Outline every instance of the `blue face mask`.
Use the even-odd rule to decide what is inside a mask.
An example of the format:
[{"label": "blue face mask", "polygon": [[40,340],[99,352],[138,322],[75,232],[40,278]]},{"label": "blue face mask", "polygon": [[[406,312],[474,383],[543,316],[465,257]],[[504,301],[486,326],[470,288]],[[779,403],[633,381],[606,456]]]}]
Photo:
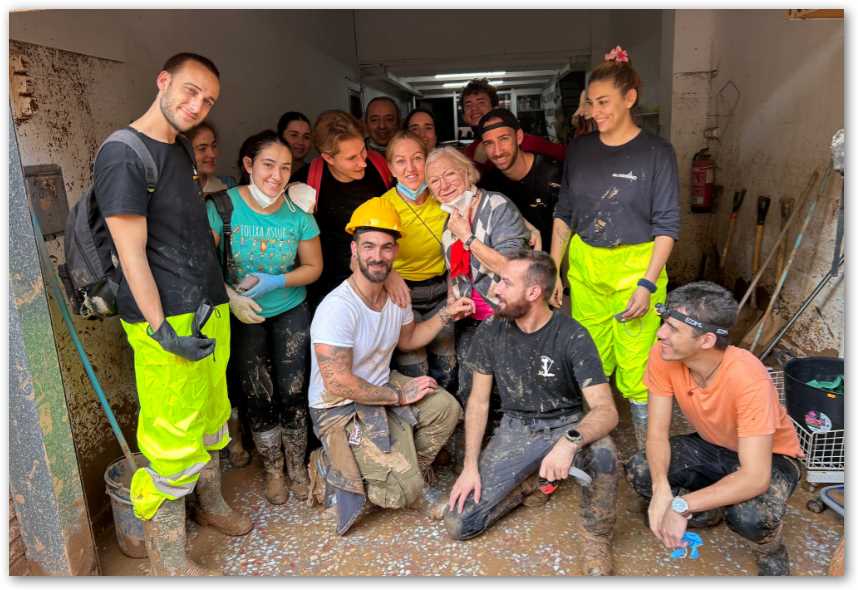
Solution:
[{"label": "blue face mask", "polygon": [[424,181],[417,187],[416,191],[409,188],[399,181],[396,186],[398,192],[403,196],[409,199],[409,200],[416,201],[419,196],[425,191],[427,187],[427,183]]}]

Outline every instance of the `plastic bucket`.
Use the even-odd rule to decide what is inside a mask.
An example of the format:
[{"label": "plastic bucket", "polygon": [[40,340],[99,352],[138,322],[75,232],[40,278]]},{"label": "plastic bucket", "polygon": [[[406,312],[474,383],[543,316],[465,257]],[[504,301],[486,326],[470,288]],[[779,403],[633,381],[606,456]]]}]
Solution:
[{"label": "plastic bucket", "polygon": [[810,380],[833,381],[839,376],[844,375],[844,359],[831,357],[809,357],[791,359],[784,367],[786,407],[790,415],[796,423],[814,434],[844,429],[844,395],[836,392],[823,390],[807,385]]},{"label": "plastic bucket", "polygon": [[[145,558],[147,554],[145,547],[142,521],[135,516],[130,498],[130,487],[133,471],[124,456],[108,466],[104,476],[107,494],[110,498],[116,537],[120,550],[129,557],[136,558]],[[142,453],[134,453],[133,457],[139,468],[148,465],[148,461]]]}]

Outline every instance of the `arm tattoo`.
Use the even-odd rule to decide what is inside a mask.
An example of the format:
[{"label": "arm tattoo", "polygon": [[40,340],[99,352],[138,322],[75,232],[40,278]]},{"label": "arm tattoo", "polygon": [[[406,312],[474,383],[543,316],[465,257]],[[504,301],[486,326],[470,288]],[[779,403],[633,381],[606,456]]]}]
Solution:
[{"label": "arm tattoo", "polygon": [[325,390],[334,396],[350,399],[361,403],[373,405],[389,405],[396,404],[399,398],[398,392],[388,387],[376,387],[353,374],[353,354],[351,348],[322,344],[314,345],[317,359]]}]

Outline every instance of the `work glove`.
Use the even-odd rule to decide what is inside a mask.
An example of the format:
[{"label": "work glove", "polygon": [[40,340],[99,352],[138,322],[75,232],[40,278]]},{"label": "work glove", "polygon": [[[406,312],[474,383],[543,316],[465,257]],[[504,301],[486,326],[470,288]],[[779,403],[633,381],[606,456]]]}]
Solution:
[{"label": "work glove", "polygon": [[256,324],[264,322],[264,318],[257,314],[261,311],[261,306],[251,298],[237,293],[230,289],[228,290],[230,311],[241,322],[247,324]]},{"label": "work glove", "polygon": [[243,293],[243,295],[252,299],[257,299],[263,295],[278,288],[282,288],[286,286],[285,276],[281,274],[276,275],[257,272],[251,274],[259,280],[254,286]]},{"label": "work glove", "polygon": [[178,336],[169,322],[165,319],[157,331],[151,333],[151,328],[147,329],[149,336],[159,343],[164,350],[172,353],[191,361],[198,361],[212,354],[215,348],[215,340],[210,338],[193,336]]}]

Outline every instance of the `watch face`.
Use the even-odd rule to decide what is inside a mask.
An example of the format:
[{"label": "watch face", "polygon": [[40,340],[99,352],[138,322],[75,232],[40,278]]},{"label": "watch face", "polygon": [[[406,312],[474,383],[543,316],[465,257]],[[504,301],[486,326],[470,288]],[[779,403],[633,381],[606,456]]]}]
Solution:
[{"label": "watch face", "polygon": [[572,442],[577,443],[581,441],[583,437],[576,429],[571,429],[566,433],[566,437]]},{"label": "watch face", "polygon": [[682,514],[688,511],[688,503],[684,498],[680,497],[675,497],[672,501],[671,506],[672,510],[677,513]]}]

